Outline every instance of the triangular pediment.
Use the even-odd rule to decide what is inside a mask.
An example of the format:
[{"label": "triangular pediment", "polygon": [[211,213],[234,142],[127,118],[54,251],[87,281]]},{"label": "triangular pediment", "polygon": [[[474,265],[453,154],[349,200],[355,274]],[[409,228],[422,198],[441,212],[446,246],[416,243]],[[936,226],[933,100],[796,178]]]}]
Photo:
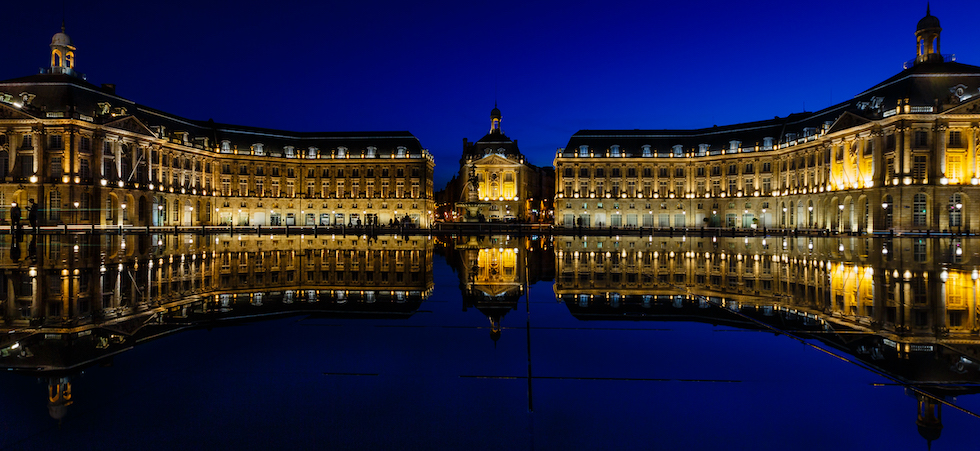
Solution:
[{"label": "triangular pediment", "polygon": [[154,137],[157,135],[138,119],[133,116],[127,116],[107,123],[103,126],[117,129],[124,130],[143,135]]},{"label": "triangular pediment", "polygon": [[522,164],[518,161],[512,160],[498,154],[490,154],[472,162],[472,164],[479,165],[519,165]]},{"label": "triangular pediment", "polygon": [[494,297],[505,296],[509,294],[520,296],[520,284],[474,284],[474,288],[484,293],[489,297]]},{"label": "triangular pediment", "polygon": [[32,116],[10,105],[0,103],[0,119],[36,119]]},{"label": "triangular pediment", "polygon": [[835,121],[828,131],[828,134],[846,130],[855,127],[866,124],[871,121],[869,120],[849,112],[845,112]]},{"label": "triangular pediment", "polygon": [[975,98],[955,107],[945,111],[945,114],[980,114],[980,96],[975,97]]}]

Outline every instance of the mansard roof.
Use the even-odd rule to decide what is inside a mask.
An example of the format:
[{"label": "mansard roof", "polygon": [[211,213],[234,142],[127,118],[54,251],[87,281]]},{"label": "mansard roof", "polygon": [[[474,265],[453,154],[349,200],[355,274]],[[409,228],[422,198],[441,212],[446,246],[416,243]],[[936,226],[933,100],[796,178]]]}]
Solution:
[{"label": "mansard roof", "polygon": [[[913,113],[943,113],[980,97],[980,67],[949,61],[916,64],[877,84],[849,100],[816,112],[795,113],[783,118],[698,129],[672,130],[581,130],[572,136],[565,149],[565,153],[573,153],[584,145],[597,152],[602,152],[614,145],[619,145],[622,152],[638,156],[643,146],[650,145],[652,153],[668,153],[674,146],[681,145],[685,153],[697,149],[706,143],[710,152],[729,148],[731,141],[738,141],[742,147],[762,146],[766,138],[773,138],[773,145],[807,138],[808,133],[823,132],[832,133],[892,116],[900,111]],[[909,105],[908,112],[903,106]]]},{"label": "mansard roof", "polygon": [[298,151],[311,147],[326,149],[345,147],[351,151],[359,151],[369,146],[375,147],[381,156],[399,147],[404,147],[407,154],[415,156],[426,153],[417,138],[407,131],[304,132],[287,131],[250,126],[244,126],[189,119],[145,106],[116,95],[113,88],[108,86],[100,87],[78,78],[60,74],[38,74],[0,82],[0,94],[6,94],[19,101],[22,93],[26,92],[34,95],[29,104],[21,105],[20,111],[37,118],[49,117],[49,113],[62,112],[64,116],[83,120],[102,125],[118,121],[129,115],[159,133],[161,126],[165,135],[157,138],[171,138],[177,133],[188,133],[190,142],[197,138],[207,138],[210,149],[227,140],[234,147],[247,149],[254,144],[263,144],[267,153],[292,145]]}]

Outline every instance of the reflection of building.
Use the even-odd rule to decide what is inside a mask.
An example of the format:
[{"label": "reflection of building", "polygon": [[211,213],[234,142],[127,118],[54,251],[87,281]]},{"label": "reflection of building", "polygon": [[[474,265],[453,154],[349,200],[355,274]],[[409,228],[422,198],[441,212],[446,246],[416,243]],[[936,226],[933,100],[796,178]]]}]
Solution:
[{"label": "reflection of building", "polygon": [[550,268],[553,260],[547,251],[547,244],[541,240],[529,240],[525,238],[497,236],[485,237],[473,237],[460,237],[452,243],[448,259],[459,275],[463,301],[463,310],[474,307],[487,317],[491,328],[491,338],[495,341],[499,339],[502,331],[501,320],[510,311],[516,309],[520,298],[526,294],[525,287],[540,280],[552,278]]},{"label": "reflection of building", "polygon": [[555,160],[557,174],[555,224],[567,226],[680,227],[720,227],[813,228],[849,231],[896,230],[978,230],[980,217],[974,210],[980,191],[980,133],[975,125],[980,117],[980,67],[961,64],[939,53],[939,20],[927,13],[915,31],[917,57],[902,72],[857,95],[854,99],[816,112],[795,113],[785,118],[695,130],[582,130],[572,136],[565,148],[559,150]]},{"label": "reflection of building", "polygon": [[491,125],[489,133],[476,142],[470,143],[464,137],[463,152],[460,162],[460,172],[446,187],[446,202],[455,203],[455,220],[468,222],[485,221],[510,221],[535,222],[548,219],[544,213],[548,210],[553,193],[553,176],[548,168],[539,168],[528,163],[519,150],[517,141],[509,138],[502,131],[500,110],[495,106],[491,113]]},{"label": "reflection of building", "polygon": [[699,321],[750,329],[769,329],[824,342],[886,376],[909,386],[918,403],[916,426],[926,440],[937,440],[942,429],[941,406],[944,398],[977,392],[980,368],[980,261],[973,251],[980,243],[978,239],[916,239],[750,238],[564,237],[555,239],[557,275],[554,292],[576,318],[610,320]]},{"label": "reflection of building", "polygon": [[0,308],[6,328],[0,336],[0,367],[49,377],[49,409],[52,417],[62,419],[72,401],[70,376],[86,367],[155,337],[198,325],[225,324],[232,320],[295,314],[348,318],[408,318],[432,292],[432,242],[421,237],[381,236],[374,238],[300,235],[276,236],[190,236],[44,235],[31,255],[13,253],[9,236],[0,238]]},{"label": "reflection of building", "polygon": [[55,35],[51,44],[51,69],[46,73],[0,82],[0,162],[0,211],[5,212],[14,201],[25,207],[29,198],[41,203],[44,224],[75,223],[111,225],[318,225],[384,223],[408,219],[419,225],[428,226],[433,208],[432,183],[433,158],[409,132],[292,132],[190,120],[142,106],[116,95],[114,85],[90,85],[75,68],[75,47],[64,32]]}]

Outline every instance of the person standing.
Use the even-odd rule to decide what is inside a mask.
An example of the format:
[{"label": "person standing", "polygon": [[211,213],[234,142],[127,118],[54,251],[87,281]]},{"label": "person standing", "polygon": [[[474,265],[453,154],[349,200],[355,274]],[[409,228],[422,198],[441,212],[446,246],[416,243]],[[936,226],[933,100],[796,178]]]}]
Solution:
[{"label": "person standing", "polygon": [[19,232],[21,225],[20,226],[21,214],[21,209],[15,201],[12,205],[10,212],[11,212],[11,232],[14,233]]},{"label": "person standing", "polygon": [[39,223],[38,225],[39,213],[39,208],[37,203],[35,203],[34,199],[30,199],[30,204],[28,212],[28,220],[31,227],[34,233],[38,233]]}]

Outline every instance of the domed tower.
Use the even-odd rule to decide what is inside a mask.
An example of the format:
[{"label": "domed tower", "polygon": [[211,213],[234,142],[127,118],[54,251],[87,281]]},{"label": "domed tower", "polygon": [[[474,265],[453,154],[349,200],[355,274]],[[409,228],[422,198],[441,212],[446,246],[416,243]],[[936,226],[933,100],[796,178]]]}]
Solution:
[{"label": "domed tower", "polygon": [[915,37],[916,35],[917,49],[916,64],[931,62],[943,62],[943,58],[940,52],[940,34],[942,30],[939,19],[931,15],[929,6],[927,3],[927,14],[918,22]]},{"label": "domed tower", "polygon": [[64,24],[62,24],[61,31],[53,36],[50,46],[51,48],[51,68],[50,72],[53,74],[58,74],[75,75],[75,49],[70,38],[65,32]]},{"label": "domed tower", "polygon": [[495,106],[491,112],[491,125],[490,134],[501,134],[501,113],[497,106],[495,102]]}]

